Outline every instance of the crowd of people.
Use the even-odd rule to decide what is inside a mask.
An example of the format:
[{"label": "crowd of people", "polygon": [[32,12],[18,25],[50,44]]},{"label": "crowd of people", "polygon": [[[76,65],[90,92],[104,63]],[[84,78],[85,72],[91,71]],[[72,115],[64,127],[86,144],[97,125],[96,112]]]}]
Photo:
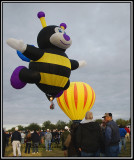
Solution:
[{"label": "crowd of people", "polygon": [[46,151],[52,151],[52,146],[54,143],[58,146],[59,145],[61,141],[62,147],[63,152],[64,150],[64,156],[73,157],[118,157],[119,153],[121,153],[122,146],[122,144],[125,151],[126,149],[126,138],[129,139],[130,137],[130,129],[127,127],[122,126],[118,126],[114,120],[112,118],[112,114],[110,113],[104,113],[106,114],[102,117],[103,119],[101,125],[93,120],[93,113],[89,111],[88,111],[85,116],[85,120],[81,122],[80,123],[76,122],[72,124],[70,130],[67,125],[64,129],[60,131],[56,130],[50,131],[52,130],[48,129],[46,131],[40,130],[42,131],[33,130],[35,131],[30,131],[22,132],[18,131],[18,127],[16,127],[14,132],[10,135],[10,133],[6,134],[3,130],[3,157],[5,153],[5,147],[8,146],[9,141],[9,137],[11,140],[13,151],[13,156],[17,157],[16,156],[16,148],[18,152],[18,156],[21,156],[21,144],[26,144],[25,147],[25,153],[31,154],[30,153],[32,150],[32,154],[38,153],[39,152],[38,148],[40,144],[45,144],[45,147]]},{"label": "crowd of people", "polygon": [[3,130],[3,135],[2,144],[3,152],[2,154],[4,158],[5,153],[5,149],[9,144],[9,140],[10,138],[13,150],[13,156],[16,157],[16,149],[18,153],[18,156],[21,156],[21,144],[25,144],[25,153],[26,153],[30,154],[32,151],[32,154],[38,153],[39,152],[38,149],[41,144],[45,144],[45,147],[46,151],[52,151],[52,149],[51,149],[53,145],[56,147],[58,147],[61,141],[62,145],[63,143],[64,137],[62,133],[63,133],[67,130],[69,130],[70,129],[66,126],[65,125],[65,130],[60,130],[58,131],[57,129],[51,130],[50,129],[37,131],[38,130],[34,130],[32,131],[28,130],[24,132],[25,131],[19,131],[17,126],[16,128],[15,126],[15,131],[13,132],[7,132]]}]

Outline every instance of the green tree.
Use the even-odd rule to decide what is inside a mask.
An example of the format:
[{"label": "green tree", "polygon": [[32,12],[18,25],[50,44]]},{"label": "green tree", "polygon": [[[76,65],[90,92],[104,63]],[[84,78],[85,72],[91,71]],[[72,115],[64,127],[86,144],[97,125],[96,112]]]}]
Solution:
[{"label": "green tree", "polygon": [[31,123],[27,128],[27,129],[32,131],[33,130],[40,130],[41,129],[40,125],[39,125],[36,123]]},{"label": "green tree", "polygon": [[19,131],[23,131],[24,129],[25,128],[21,125],[18,125],[18,129]]},{"label": "green tree", "polygon": [[50,129],[51,127],[51,123],[48,119],[48,121],[45,121],[42,126],[43,129]]},{"label": "green tree", "polygon": [[124,127],[129,124],[129,121],[122,119],[117,119],[116,121],[117,125],[120,125],[118,126],[122,125]]},{"label": "green tree", "polygon": [[14,132],[15,131],[15,127],[14,127],[9,130],[8,131],[10,132]]},{"label": "green tree", "polygon": [[59,120],[56,124],[56,128],[59,130],[64,129],[64,127],[68,124],[66,122]]},{"label": "green tree", "polygon": [[71,121],[70,119],[69,122],[67,124],[68,127],[71,128],[71,126],[73,123],[72,119]]},{"label": "green tree", "polygon": [[94,121],[100,124],[102,123],[102,119],[97,119]]}]

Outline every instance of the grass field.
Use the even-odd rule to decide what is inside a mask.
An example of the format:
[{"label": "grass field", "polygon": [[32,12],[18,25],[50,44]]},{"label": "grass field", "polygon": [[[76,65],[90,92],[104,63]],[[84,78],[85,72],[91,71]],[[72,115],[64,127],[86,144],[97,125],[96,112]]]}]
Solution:
[{"label": "grass field", "polygon": [[[61,146],[61,144],[59,144],[57,148],[56,144],[53,144],[52,147],[52,151],[46,151],[45,149],[45,145],[43,144],[40,145],[38,149],[39,152],[34,154],[32,154],[32,149],[31,147],[30,154],[26,154],[24,153],[25,151],[25,144],[23,144],[22,143],[21,148],[22,157],[64,157],[64,151],[62,151]],[[124,151],[122,146],[122,148],[121,155],[120,153],[119,157],[130,157],[131,155],[131,145],[130,141],[127,141],[126,144],[126,150]],[[6,147],[5,156],[6,157],[13,157],[13,152],[11,143],[8,144],[10,145]]]}]

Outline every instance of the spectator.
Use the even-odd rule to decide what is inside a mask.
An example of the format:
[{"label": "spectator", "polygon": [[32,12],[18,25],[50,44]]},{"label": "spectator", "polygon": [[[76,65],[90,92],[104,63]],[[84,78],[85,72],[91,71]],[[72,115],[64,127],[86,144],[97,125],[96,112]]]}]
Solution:
[{"label": "spectator", "polygon": [[52,132],[51,130],[52,138],[51,143],[53,144],[55,141],[55,135],[56,131],[55,128]]},{"label": "spectator", "polygon": [[29,132],[29,130],[25,130],[25,135],[26,137]]},{"label": "spectator", "polygon": [[76,143],[77,147],[81,153],[81,157],[99,157],[100,155],[100,149],[103,142],[102,141],[102,133],[100,125],[96,122],[93,121],[93,116],[92,112],[90,112],[88,111],[85,116],[85,121],[84,121],[79,125],[77,130],[76,131]]},{"label": "spectator", "polygon": [[9,132],[6,132],[6,138],[7,138],[6,142],[6,146],[8,146],[9,142],[9,140],[10,136],[11,136]]},{"label": "spectator", "polygon": [[80,123],[73,123],[71,126],[71,130],[67,137],[66,141],[65,139],[64,145],[65,145],[67,149],[67,153],[64,153],[64,155],[67,155],[69,157],[79,157],[80,155],[80,153],[78,149],[76,148],[75,135],[76,130],[79,124]]},{"label": "spectator", "polygon": [[40,131],[37,132],[39,136],[39,146],[41,143],[41,136]]},{"label": "spectator", "polygon": [[[102,120],[102,122],[100,126],[101,126],[101,128],[103,136],[103,142],[105,141],[105,132],[106,124],[105,120]],[[101,157],[105,157],[105,145],[106,144],[102,143],[101,147],[100,152]]]},{"label": "spectator", "polygon": [[62,131],[61,129],[59,132],[59,144],[61,140]]},{"label": "spectator", "polygon": [[[69,133],[69,129],[68,126],[65,126],[65,127],[61,135],[62,146],[62,150],[64,150],[64,153],[67,153],[67,148],[64,144],[65,141]],[[65,154],[65,156],[66,156],[66,155]]]},{"label": "spectator", "polygon": [[124,146],[124,150],[126,150],[126,141],[125,136],[127,133],[127,132],[123,126],[121,124],[119,127],[120,134],[120,138],[119,149],[119,153],[121,153],[122,144]]},{"label": "spectator", "polygon": [[26,137],[25,138],[26,147],[25,148],[25,152],[26,154],[28,150],[28,154],[30,154],[31,142],[31,134],[32,133],[28,132]]},{"label": "spectator", "polygon": [[48,151],[48,144],[49,146],[49,151],[53,151],[51,150],[51,146],[52,134],[51,134],[49,129],[47,129],[47,131],[45,135],[45,143],[46,151]]},{"label": "spectator", "polygon": [[125,129],[127,132],[126,136],[125,136],[129,141],[130,135],[130,131],[129,127],[126,126]]},{"label": "spectator", "polygon": [[3,158],[5,155],[5,151],[7,140],[6,134],[3,128],[2,133],[2,154]]},{"label": "spectator", "polygon": [[44,140],[44,136],[45,134],[43,130],[41,130],[40,134],[41,140],[41,144],[43,144]]},{"label": "spectator", "polygon": [[32,143],[33,147],[33,154],[35,154],[35,152],[38,153],[38,147],[40,139],[39,135],[35,129],[31,136]]},{"label": "spectator", "polygon": [[18,156],[21,156],[21,135],[19,131],[18,133],[18,127],[16,127],[15,130],[16,131],[12,133],[11,141],[13,148],[13,156],[16,157],[16,147],[18,151]]},{"label": "spectator", "polygon": [[116,122],[113,121],[112,117],[112,113],[105,113],[105,115],[101,118],[105,118],[104,119],[106,123],[105,136],[105,151],[106,157],[117,157],[119,153],[119,148],[120,134],[118,124],[117,126]]},{"label": "spectator", "polygon": [[59,141],[59,133],[57,129],[56,129],[55,133],[55,137],[54,141],[56,145],[56,147],[58,147]]},{"label": "spectator", "polygon": [[23,131],[21,131],[21,144],[24,144],[25,135]]}]

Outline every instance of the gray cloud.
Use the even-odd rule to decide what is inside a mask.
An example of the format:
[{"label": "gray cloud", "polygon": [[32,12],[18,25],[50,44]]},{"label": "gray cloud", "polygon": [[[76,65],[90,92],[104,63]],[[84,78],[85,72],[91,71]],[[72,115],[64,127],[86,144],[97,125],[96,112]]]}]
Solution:
[{"label": "gray cloud", "polygon": [[28,124],[33,122],[42,123],[47,120],[54,122],[60,120],[58,119],[68,121],[69,119],[60,109],[55,101],[56,108],[53,111],[48,108],[50,104],[44,94],[34,85],[27,84],[23,89],[19,90],[13,89],[10,84],[10,77],[14,69],[18,66],[23,65],[28,67],[28,63],[24,62],[17,57],[16,51],[7,46],[6,40],[11,37],[18,39],[23,39],[25,43],[37,45],[36,39],[38,33],[42,27],[38,18],[37,17],[37,12],[43,10],[46,14],[46,21],[48,26],[54,24],[58,25],[64,21],[67,25],[66,31],[71,37],[73,42],[71,47],[66,52],[69,58],[80,60],[85,59],[88,64],[84,67],[71,72],[70,81],[82,81],[88,83],[94,90],[96,94],[96,102],[91,110],[94,114],[94,118],[101,118],[105,112],[112,112],[115,119],[119,118],[130,119],[130,3],[4,3],[3,6],[3,121],[4,125],[13,124]]}]

